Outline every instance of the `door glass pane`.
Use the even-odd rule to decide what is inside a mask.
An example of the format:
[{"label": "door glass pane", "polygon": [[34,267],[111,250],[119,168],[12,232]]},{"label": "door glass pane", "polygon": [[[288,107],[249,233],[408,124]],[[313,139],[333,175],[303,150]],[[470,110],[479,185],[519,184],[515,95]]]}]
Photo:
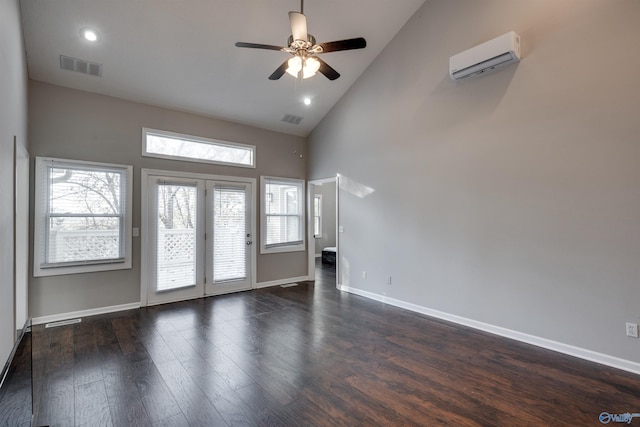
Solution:
[{"label": "door glass pane", "polygon": [[164,291],[196,285],[196,256],[197,190],[195,185],[158,184],[157,203],[157,252],[156,291]]},{"label": "door glass pane", "polygon": [[219,186],[215,186],[214,195],[214,223],[213,262],[214,282],[246,279],[246,268],[247,233],[246,224],[246,200],[244,188],[239,188]]}]

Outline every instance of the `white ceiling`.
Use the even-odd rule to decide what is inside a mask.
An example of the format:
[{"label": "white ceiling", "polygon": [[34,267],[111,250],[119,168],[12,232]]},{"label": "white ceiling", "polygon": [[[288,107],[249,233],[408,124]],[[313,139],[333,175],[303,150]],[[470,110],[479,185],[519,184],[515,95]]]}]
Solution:
[{"label": "white ceiling", "polygon": [[[330,81],[320,74],[301,82],[286,74],[276,82],[267,78],[290,55],[277,51],[236,48],[233,43],[241,41],[285,46],[290,32],[288,11],[299,11],[299,0],[21,0],[24,34],[30,78],[72,88],[219,118],[304,137],[313,129],[422,4],[425,0],[306,0],[304,9],[310,32],[319,43],[363,36],[368,44],[366,49],[323,54],[322,58],[342,75],[338,80]],[[60,54],[104,65],[101,78],[60,69]],[[99,31],[100,40],[93,44],[81,39],[80,30],[86,26]],[[304,117],[298,126],[281,121],[285,113]],[[306,95],[314,101],[308,108],[301,101]]]}]

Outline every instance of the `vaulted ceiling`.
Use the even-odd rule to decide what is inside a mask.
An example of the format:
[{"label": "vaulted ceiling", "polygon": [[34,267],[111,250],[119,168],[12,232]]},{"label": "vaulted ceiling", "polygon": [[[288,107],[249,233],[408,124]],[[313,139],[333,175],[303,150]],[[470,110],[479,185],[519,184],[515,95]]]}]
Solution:
[{"label": "vaulted ceiling", "polygon": [[[300,2],[293,0],[21,0],[29,78],[72,88],[223,119],[305,137],[328,112],[422,4],[424,0],[308,0],[303,4],[309,30],[320,43],[363,36],[368,41],[365,49],[322,54],[322,58],[342,75],[338,80],[330,81],[320,74],[306,80],[296,79],[287,74],[275,82],[267,77],[291,55],[273,50],[240,49],[234,45],[238,41],[286,46],[290,31],[288,11],[300,11]],[[103,65],[101,78],[61,69],[60,55]],[[81,28],[94,28],[99,34],[98,42],[91,43],[81,38]],[[298,125],[281,121],[286,114],[303,117]],[[311,98],[311,106],[303,105],[304,97]]]}]

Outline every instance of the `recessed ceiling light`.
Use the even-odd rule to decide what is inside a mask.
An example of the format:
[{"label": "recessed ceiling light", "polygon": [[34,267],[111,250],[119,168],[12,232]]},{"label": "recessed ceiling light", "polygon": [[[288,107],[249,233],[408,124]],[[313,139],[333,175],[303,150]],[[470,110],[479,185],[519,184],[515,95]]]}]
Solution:
[{"label": "recessed ceiling light", "polygon": [[80,32],[83,38],[87,40],[87,41],[94,42],[98,40],[99,38],[98,32],[94,30],[89,28],[83,28]]},{"label": "recessed ceiling light", "polygon": [[306,96],[303,100],[304,104],[308,106],[311,104],[311,98],[307,97]]}]

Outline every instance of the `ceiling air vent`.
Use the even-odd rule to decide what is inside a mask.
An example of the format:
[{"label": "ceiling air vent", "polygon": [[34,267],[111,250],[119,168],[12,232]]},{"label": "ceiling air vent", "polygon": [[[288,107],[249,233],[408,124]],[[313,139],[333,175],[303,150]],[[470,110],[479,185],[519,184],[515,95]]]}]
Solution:
[{"label": "ceiling air vent", "polygon": [[60,63],[61,69],[65,70],[72,71],[94,76],[101,77],[102,73],[102,64],[98,64],[62,55],[60,55]]},{"label": "ceiling air vent", "polygon": [[282,119],[282,121],[292,124],[299,125],[303,118],[304,117],[297,116],[290,114],[285,114],[285,115]]}]

